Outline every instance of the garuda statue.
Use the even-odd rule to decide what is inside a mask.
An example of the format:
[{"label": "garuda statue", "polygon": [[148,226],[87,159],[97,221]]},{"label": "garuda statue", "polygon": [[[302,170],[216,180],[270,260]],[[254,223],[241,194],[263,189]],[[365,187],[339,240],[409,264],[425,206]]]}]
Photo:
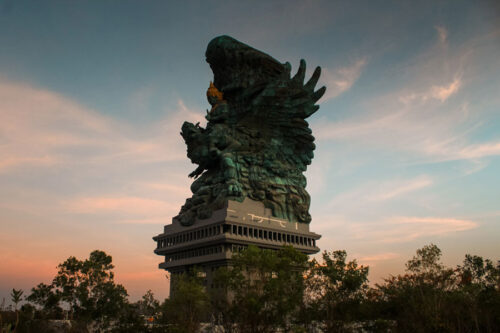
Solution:
[{"label": "garuda statue", "polygon": [[325,87],[314,90],[320,75],[320,67],[316,68],[310,80],[304,85],[306,65],[302,59],[297,72],[292,78],[290,63],[283,64],[270,56],[228,36],[215,37],[209,44],[206,53],[206,59],[215,75],[206,94],[212,109],[206,113],[207,124],[206,128],[187,122],[183,124],[181,134],[187,145],[187,155],[198,167],[188,176],[196,178],[191,187],[192,197],[187,199],[177,218],[182,225],[192,225],[195,220],[209,218],[214,210],[223,208],[227,200],[235,200],[241,202],[246,198],[262,202],[264,206],[271,209],[273,216],[293,222],[309,223],[311,219],[309,212],[310,197],[306,190],[306,179],[303,173],[311,162],[315,145],[311,130],[305,120],[320,108],[315,104],[325,92]]}]

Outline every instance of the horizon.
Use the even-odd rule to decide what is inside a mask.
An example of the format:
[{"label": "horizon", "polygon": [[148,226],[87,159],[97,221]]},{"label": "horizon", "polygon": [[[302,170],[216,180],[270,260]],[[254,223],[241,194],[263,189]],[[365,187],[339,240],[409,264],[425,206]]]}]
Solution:
[{"label": "horizon", "polygon": [[123,284],[134,301],[151,289],[159,300],[167,297],[169,286],[164,271],[157,268],[163,258],[152,253],[156,245],[152,237],[160,233],[191,195],[189,173],[195,168],[186,156],[186,148],[179,133],[184,120],[205,125],[206,91],[213,77],[204,55],[208,42],[218,35],[228,35],[283,62],[289,61],[295,74],[301,58],[307,62],[307,79],[317,65],[323,69],[317,87],[326,86],[327,92],[317,103],[321,108],[308,119],[316,144],[315,157],[305,173],[311,198],[311,230],[323,236],[317,243],[322,251],[346,250],[349,259],[370,267],[370,284],[403,272],[405,263],[423,246],[434,242],[443,252],[443,263],[451,267],[460,264],[467,253],[499,261],[500,209],[500,6],[491,1],[474,4],[464,1],[432,3],[389,2],[384,5],[322,1],[216,2],[149,1],[77,2],[0,1],[0,163],[0,258],[4,267],[0,272],[0,297],[9,300],[12,288],[23,289],[26,296],[39,282],[49,283],[57,272],[56,266],[72,255],[83,260],[96,248],[112,255],[116,282]]}]

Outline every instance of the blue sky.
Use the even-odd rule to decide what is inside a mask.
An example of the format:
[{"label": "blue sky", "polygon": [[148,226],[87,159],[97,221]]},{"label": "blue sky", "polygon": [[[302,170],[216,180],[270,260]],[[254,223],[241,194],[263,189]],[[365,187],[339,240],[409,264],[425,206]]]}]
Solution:
[{"label": "blue sky", "polygon": [[103,249],[114,257],[117,275],[134,299],[151,289],[160,297],[166,297],[168,286],[163,273],[156,268],[161,258],[154,255],[152,236],[160,232],[190,195],[188,173],[194,168],[187,158],[179,132],[183,121],[202,122],[207,107],[205,92],[213,75],[203,56],[209,40],[225,33],[269,54],[282,62],[289,61],[295,71],[301,58],[308,63],[308,76],[318,64],[323,70],[320,84],[328,86],[319,111],[309,119],[317,145],[314,160],[306,174],[311,197],[312,230],[324,235],[319,244],[323,250],[346,249],[351,257],[371,266],[370,279],[378,283],[383,276],[400,273],[416,249],[433,241],[443,250],[445,263],[456,266],[467,252],[499,260],[500,247],[500,7],[495,2],[441,1],[412,2],[408,1],[237,1],[0,1],[0,259],[8,269],[0,271],[0,298],[12,288],[28,289],[41,281],[48,282],[55,272],[55,266],[69,256],[86,257],[93,249]]}]

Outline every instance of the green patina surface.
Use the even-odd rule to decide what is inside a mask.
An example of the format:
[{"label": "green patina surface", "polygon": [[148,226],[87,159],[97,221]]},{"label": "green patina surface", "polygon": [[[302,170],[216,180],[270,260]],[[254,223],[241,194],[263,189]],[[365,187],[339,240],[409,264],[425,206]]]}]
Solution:
[{"label": "green patina surface", "polygon": [[310,197],[306,190],[306,179],[303,173],[313,158],[314,140],[306,119],[320,108],[315,104],[325,91],[325,86],[314,92],[320,73],[320,67],[316,68],[310,80],[304,85],[305,63],[302,59],[297,74],[291,77],[291,67],[289,63],[282,64],[273,58],[228,36],[220,36],[210,41],[205,56],[214,74],[214,82],[207,92],[207,98],[212,107],[206,116],[208,122],[206,128],[187,122],[183,124],[181,133],[187,145],[187,155],[198,167],[188,176],[196,178],[191,187],[194,196],[186,200],[177,218],[184,225],[192,225],[196,219],[209,218],[214,210],[223,208],[227,200],[243,201],[245,197],[262,202],[273,211],[273,216],[295,222],[308,223],[312,220],[309,213]]}]

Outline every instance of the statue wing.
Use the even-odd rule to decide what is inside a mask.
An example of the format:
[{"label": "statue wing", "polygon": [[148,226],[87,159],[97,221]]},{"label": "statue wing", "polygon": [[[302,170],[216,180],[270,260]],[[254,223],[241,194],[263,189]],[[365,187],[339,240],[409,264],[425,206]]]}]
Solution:
[{"label": "statue wing", "polygon": [[251,102],[251,108],[256,118],[265,119],[266,127],[273,129],[271,132],[276,138],[281,140],[283,147],[282,153],[286,155],[285,158],[305,171],[305,167],[311,163],[315,147],[312,132],[306,119],[317,111],[320,107],[316,103],[323,95],[326,90],[324,86],[317,90],[315,88],[321,73],[321,67],[317,67],[309,80],[304,84],[306,65],[305,61],[301,60],[297,73],[290,78],[290,63],[284,63],[285,73],[277,80],[271,80],[257,95]]},{"label": "statue wing", "polygon": [[313,156],[314,144],[314,139],[306,119],[320,108],[316,103],[324,94],[326,86],[314,91],[321,73],[320,67],[316,68],[311,78],[304,84],[306,65],[305,61],[301,60],[297,73],[291,78],[291,67],[288,62],[284,64],[267,54],[255,49],[228,36],[220,36],[215,38],[209,43],[206,53],[206,58],[214,74],[214,84],[217,89],[222,92],[225,100],[232,105],[231,117],[234,123],[249,123],[250,127],[256,127],[265,128],[267,139],[273,139],[282,145],[280,155],[293,164],[299,161],[299,169],[305,170],[305,166],[309,165]]}]

